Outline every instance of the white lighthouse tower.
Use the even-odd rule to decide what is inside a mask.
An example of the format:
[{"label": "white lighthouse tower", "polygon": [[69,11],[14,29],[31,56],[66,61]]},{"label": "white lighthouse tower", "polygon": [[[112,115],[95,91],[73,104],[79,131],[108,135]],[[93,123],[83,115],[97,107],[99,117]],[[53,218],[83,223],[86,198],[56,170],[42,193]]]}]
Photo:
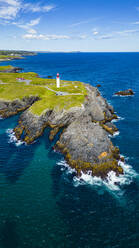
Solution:
[{"label": "white lighthouse tower", "polygon": [[57,88],[60,88],[60,80],[59,73],[57,73],[56,82]]}]

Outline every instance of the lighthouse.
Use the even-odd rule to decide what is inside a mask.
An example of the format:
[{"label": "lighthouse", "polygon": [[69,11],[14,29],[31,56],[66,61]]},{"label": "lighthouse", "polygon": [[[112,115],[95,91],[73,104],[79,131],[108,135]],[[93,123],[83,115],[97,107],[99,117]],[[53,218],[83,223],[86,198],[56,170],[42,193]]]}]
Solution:
[{"label": "lighthouse", "polygon": [[60,88],[60,80],[59,73],[57,73],[56,82],[57,88]]}]

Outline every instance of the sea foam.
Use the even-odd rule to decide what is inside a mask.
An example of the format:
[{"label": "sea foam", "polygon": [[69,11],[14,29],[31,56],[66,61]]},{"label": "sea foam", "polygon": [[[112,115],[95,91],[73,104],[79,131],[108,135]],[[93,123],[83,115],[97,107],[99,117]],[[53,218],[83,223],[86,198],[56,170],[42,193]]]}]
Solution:
[{"label": "sea foam", "polygon": [[8,134],[9,139],[8,143],[13,143],[17,146],[19,146],[25,143],[26,142],[20,141],[22,140],[17,140],[17,139],[13,130],[14,129],[7,129],[6,133]]},{"label": "sea foam", "polygon": [[135,95],[135,91],[133,95],[119,95],[113,94],[113,97],[122,97],[120,98],[127,97],[134,97]]},{"label": "sea foam", "polygon": [[113,135],[109,134],[108,136],[111,138],[113,138],[119,135],[121,133],[118,131],[116,131]]},{"label": "sea foam", "polygon": [[[100,187],[100,186],[106,189],[106,190],[117,191],[121,191],[125,185],[128,185],[132,183],[133,181],[138,175],[134,170],[131,165],[128,164],[123,162],[119,161],[119,165],[123,168],[124,172],[124,174],[117,176],[116,177],[116,173],[114,171],[110,171],[107,176],[106,179],[102,179],[101,177],[92,176],[91,171],[90,171],[86,174],[82,172],[80,177],[74,176],[73,179],[73,183],[75,187],[77,187],[81,185],[90,185]],[[66,174],[71,174],[76,171],[75,170],[70,168],[70,166],[66,163],[67,162],[63,160],[57,163],[57,164],[62,166],[61,170],[64,171],[66,171]]]}]

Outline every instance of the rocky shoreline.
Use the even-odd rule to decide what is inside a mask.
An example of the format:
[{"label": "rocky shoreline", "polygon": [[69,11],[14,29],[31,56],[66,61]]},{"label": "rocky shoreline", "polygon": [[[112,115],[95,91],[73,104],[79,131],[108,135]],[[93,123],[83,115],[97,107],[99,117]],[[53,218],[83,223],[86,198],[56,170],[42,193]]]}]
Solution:
[{"label": "rocky shoreline", "polygon": [[116,126],[110,122],[118,117],[114,114],[114,110],[100,94],[97,88],[85,84],[87,95],[84,104],[80,107],[74,107],[67,110],[63,109],[58,111],[55,109],[48,109],[40,116],[34,115],[29,108],[34,102],[40,99],[36,97],[28,97],[21,100],[7,101],[0,101],[0,115],[4,118],[14,115],[22,111],[24,112],[20,116],[18,124],[14,131],[17,139],[24,141],[28,144],[32,144],[34,140],[43,134],[45,128],[50,127],[51,129],[49,137],[51,141],[54,140],[57,133],[61,132],[59,140],[55,142],[54,149],[62,153],[70,166],[75,169],[77,176],[80,176],[82,172],[86,173],[90,173],[94,176],[100,176],[101,178],[105,178],[110,170],[114,171],[118,175],[123,173],[123,169],[119,166],[120,154],[119,149],[113,145],[109,137],[109,134],[113,135],[117,130]]},{"label": "rocky shoreline", "polygon": [[23,70],[22,68],[18,67],[10,67],[12,68],[1,70],[0,69],[0,73],[17,73]]}]

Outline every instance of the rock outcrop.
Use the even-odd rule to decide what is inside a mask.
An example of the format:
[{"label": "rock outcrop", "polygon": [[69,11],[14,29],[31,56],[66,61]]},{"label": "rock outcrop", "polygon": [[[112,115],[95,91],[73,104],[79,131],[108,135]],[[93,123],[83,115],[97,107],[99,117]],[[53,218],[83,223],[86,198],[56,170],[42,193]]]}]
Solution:
[{"label": "rock outcrop", "polygon": [[129,90],[120,91],[115,93],[115,95],[123,96],[127,96],[134,95],[134,93],[132,89],[127,89]]},{"label": "rock outcrop", "polygon": [[109,105],[105,99],[101,96],[97,88],[93,87],[89,85],[86,85],[87,92],[88,94],[83,106],[81,107],[75,107],[68,110],[62,110],[58,112],[54,109],[49,109],[44,113],[40,116],[36,116],[28,109],[21,114],[18,125],[14,130],[17,139],[21,139],[27,143],[27,144],[31,144],[37,138],[42,135],[45,128],[49,126],[51,129],[49,138],[52,141],[60,130],[62,131],[59,139],[54,146],[55,150],[62,152],[70,166],[75,169],[77,175],[80,176],[82,172],[86,173],[90,173],[95,176],[100,176],[103,178],[107,177],[108,172],[112,170],[116,172],[117,175],[123,173],[123,169],[117,164],[120,159],[119,149],[113,146],[112,142],[108,136],[109,133],[112,134],[117,131],[117,129],[114,124],[111,123],[111,120],[118,118],[114,113],[113,107]]},{"label": "rock outcrop", "polygon": [[0,70],[0,73],[17,73],[23,70],[22,68],[18,67],[11,67],[11,68],[3,70]]},{"label": "rock outcrop", "polygon": [[2,118],[6,118],[14,115],[25,110],[31,106],[35,101],[39,100],[39,98],[37,97],[31,96],[33,97],[25,97],[21,100],[18,99],[13,101],[0,100],[0,115]]},{"label": "rock outcrop", "polygon": [[110,121],[118,117],[114,114],[114,110],[100,94],[97,88],[87,85],[86,84],[87,96],[82,107],[75,107],[68,110],[63,109],[59,111],[55,109],[48,109],[40,116],[34,115],[29,108],[35,101],[40,99],[36,97],[23,98],[22,100],[14,100],[13,102],[3,101],[0,102],[0,115],[4,118],[8,117],[22,111],[24,112],[20,116],[18,125],[15,127],[14,131],[17,138],[22,140],[29,144],[33,143],[33,141],[43,134],[44,129],[49,126],[51,129],[49,138],[52,142],[57,134],[61,129],[61,134],[59,140],[55,143],[54,149],[63,153],[70,166],[75,169],[76,174],[80,176],[82,172],[86,173],[90,173],[95,176],[100,176],[103,178],[107,177],[108,172],[112,170],[116,172],[117,175],[123,173],[123,169],[117,164],[120,159],[119,148],[114,147],[108,135],[117,131],[117,128]]},{"label": "rock outcrop", "polygon": [[97,84],[96,86],[97,88],[101,87],[101,84]]}]

